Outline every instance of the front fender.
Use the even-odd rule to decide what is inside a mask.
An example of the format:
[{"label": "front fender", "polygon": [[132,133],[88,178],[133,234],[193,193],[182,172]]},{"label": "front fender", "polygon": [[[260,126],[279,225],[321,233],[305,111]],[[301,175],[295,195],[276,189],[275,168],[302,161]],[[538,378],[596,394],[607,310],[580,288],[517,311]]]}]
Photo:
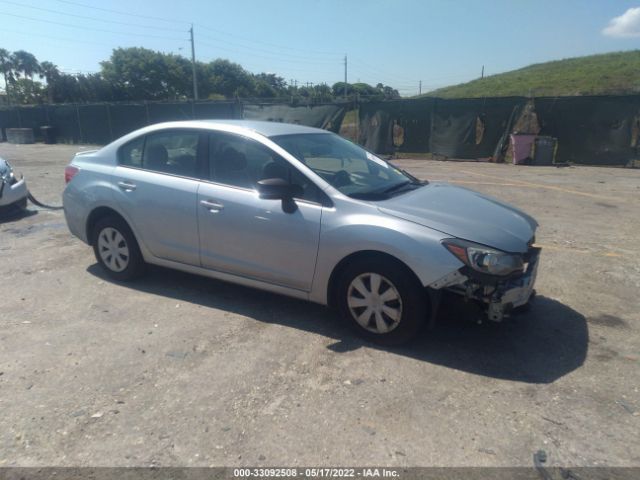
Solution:
[{"label": "front fender", "polygon": [[442,233],[414,223],[394,217],[375,213],[358,213],[351,215],[338,215],[335,209],[326,209],[323,213],[318,255],[312,289],[309,295],[310,300],[324,304],[328,303],[328,290],[331,274],[340,261],[350,255],[362,251],[377,251],[393,256],[408,266],[415,274],[422,284],[426,286],[460,268],[462,264],[441,245],[441,240],[447,237]]}]

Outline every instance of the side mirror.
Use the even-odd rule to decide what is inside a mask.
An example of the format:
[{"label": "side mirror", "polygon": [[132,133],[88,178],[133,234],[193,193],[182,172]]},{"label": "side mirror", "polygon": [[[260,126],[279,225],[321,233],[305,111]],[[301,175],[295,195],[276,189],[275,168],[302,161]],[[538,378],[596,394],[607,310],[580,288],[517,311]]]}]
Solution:
[{"label": "side mirror", "polygon": [[297,196],[302,195],[302,187],[298,185],[292,184],[281,178],[271,178],[258,181],[257,188],[260,198],[264,199],[283,200],[290,200]]}]

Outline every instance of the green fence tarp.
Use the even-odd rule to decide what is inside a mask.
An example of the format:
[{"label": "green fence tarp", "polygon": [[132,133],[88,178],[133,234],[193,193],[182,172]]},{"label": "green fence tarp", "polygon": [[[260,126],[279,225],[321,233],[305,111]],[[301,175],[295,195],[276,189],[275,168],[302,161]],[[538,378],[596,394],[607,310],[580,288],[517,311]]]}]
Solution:
[{"label": "green fence tarp", "polygon": [[236,102],[217,102],[215,103],[194,103],[193,107],[194,111],[194,119],[242,119],[242,107],[240,103]]},{"label": "green fence tarp", "polygon": [[469,159],[489,157],[493,155],[497,145],[505,130],[514,111],[523,107],[527,100],[522,97],[506,97],[502,98],[452,99],[436,99],[433,106],[429,152],[453,158]]},{"label": "green fence tarp", "polygon": [[[368,149],[380,153],[406,152],[413,153],[429,152],[453,158],[484,158],[494,155],[513,128],[512,123],[529,99],[522,97],[451,99],[426,98],[363,103],[359,105],[358,141]],[[191,119],[246,119],[296,123],[338,132],[346,111],[355,107],[350,103],[303,106],[298,105],[246,103],[239,101],[213,102],[185,102],[65,105],[13,106],[0,108],[0,129],[3,136],[7,128],[33,128],[37,139],[41,138],[40,126],[53,125],[58,142],[105,144],[141,127],[158,122]],[[637,158],[640,139],[640,95],[622,96],[567,97],[533,99],[541,134],[558,138],[557,162],[571,162],[580,164],[623,165]]]},{"label": "green fence tarp", "polygon": [[197,103],[189,102],[170,103],[93,104],[75,105],[46,105],[13,107],[0,109],[0,129],[13,128],[33,128],[37,139],[41,139],[40,127],[47,125],[55,126],[55,134],[59,143],[82,143],[105,144],[135,130],[154,123],[194,119],[241,119],[241,106],[236,102]]},{"label": "green fence tarp", "polygon": [[295,106],[276,104],[243,104],[243,118],[247,120],[259,120],[298,124],[329,130],[334,132],[338,132],[346,111],[346,106],[341,104],[320,105],[306,106]]},{"label": "green fence tarp", "polygon": [[179,103],[151,103],[147,104],[149,124],[153,124],[163,122],[188,120],[193,119],[193,104],[190,102],[183,102]]},{"label": "green fence tarp", "polygon": [[108,144],[113,138],[110,127],[109,106],[105,104],[103,105],[83,105],[78,107],[78,116],[82,139],[82,143],[97,144]]},{"label": "green fence tarp", "polygon": [[55,127],[57,140],[62,143],[83,143],[82,138],[80,125],[78,120],[79,108],[75,105],[53,105],[47,107],[49,118],[49,124]]},{"label": "green fence tarp", "polygon": [[43,139],[42,138],[40,127],[47,124],[48,120],[48,112],[45,108],[39,107],[25,107],[18,110],[19,117],[21,128],[30,128],[34,129],[34,136],[37,142]]},{"label": "green fence tarp", "polygon": [[359,105],[359,142],[367,149],[377,153],[410,152],[428,152],[431,127],[431,118],[434,101],[433,97],[423,99],[374,102]]},{"label": "green fence tarp", "polygon": [[640,96],[604,96],[600,97],[575,97],[541,98],[535,99],[535,107],[541,127],[540,135],[548,135],[558,138],[558,148],[555,162],[571,162],[581,164],[608,165],[625,165],[631,160],[638,158],[636,145],[632,135],[633,123],[638,121],[640,113]]}]

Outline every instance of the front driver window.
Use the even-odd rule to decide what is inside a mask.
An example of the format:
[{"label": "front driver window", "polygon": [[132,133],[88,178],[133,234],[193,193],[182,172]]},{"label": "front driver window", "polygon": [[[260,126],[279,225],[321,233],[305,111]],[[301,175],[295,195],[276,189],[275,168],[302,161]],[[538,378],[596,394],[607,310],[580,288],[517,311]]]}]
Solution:
[{"label": "front driver window", "polygon": [[218,133],[210,135],[209,151],[210,179],[218,183],[249,189],[256,189],[258,181],[270,178],[282,178],[293,184],[301,185],[303,192],[302,199],[320,203],[322,195],[317,186],[280,156],[255,140],[235,134]]}]

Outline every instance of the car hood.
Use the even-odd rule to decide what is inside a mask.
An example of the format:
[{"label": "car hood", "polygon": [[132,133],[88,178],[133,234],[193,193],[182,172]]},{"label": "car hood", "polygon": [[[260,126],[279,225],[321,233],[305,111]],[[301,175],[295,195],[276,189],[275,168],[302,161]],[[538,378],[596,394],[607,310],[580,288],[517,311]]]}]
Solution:
[{"label": "car hood", "polygon": [[508,252],[526,252],[538,224],[533,218],[520,210],[491,197],[463,188],[441,183],[431,183],[417,189],[378,203],[378,207],[381,212],[429,227],[452,236],[499,249]]}]

